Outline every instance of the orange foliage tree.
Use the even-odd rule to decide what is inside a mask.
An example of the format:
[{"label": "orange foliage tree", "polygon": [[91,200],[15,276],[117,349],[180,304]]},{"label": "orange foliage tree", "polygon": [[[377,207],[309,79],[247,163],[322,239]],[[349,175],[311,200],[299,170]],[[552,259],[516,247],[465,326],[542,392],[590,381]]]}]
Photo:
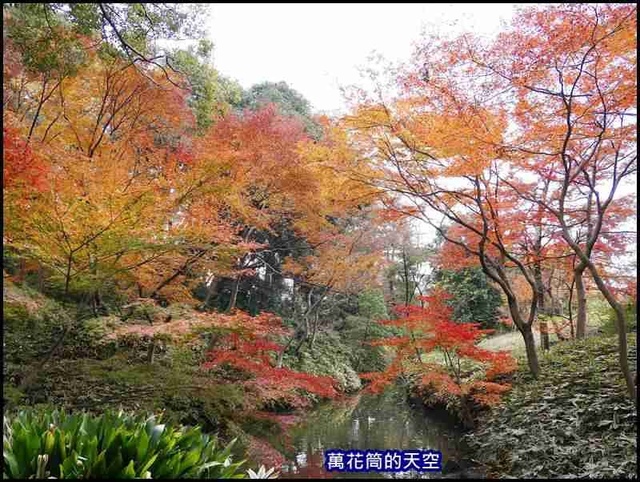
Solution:
[{"label": "orange foliage tree", "polygon": [[[510,127],[498,142],[490,141],[494,147],[501,150],[500,157],[518,173],[500,172],[500,179],[519,197],[543,212],[555,226],[562,239],[577,260],[574,273],[578,291],[584,292],[582,276],[586,269],[599,290],[615,312],[619,343],[619,362],[630,396],[635,399],[636,393],[628,363],[624,310],[616,293],[616,286],[611,284],[596,257],[603,251],[609,256],[616,252],[616,242],[611,240],[616,212],[628,213],[628,201],[618,190],[637,170],[636,106],[637,100],[637,6],[629,4],[612,4],[600,5],[574,4],[527,8],[515,17],[511,26],[489,45],[467,36],[455,41],[451,61],[465,70],[464,81],[477,98],[476,103],[508,119]],[[583,336],[586,317],[585,304],[579,306],[578,333]]]},{"label": "orange foliage tree", "polygon": [[[605,225],[608,214],[628,210],[616,190],[636,170],[635,131],[635,5],[565,5],[522,9],[509,28],[489,44],[468,34],[451,39],[428,38],[418,47],[414,60],[395,77],[388,92],[378,88],[376,98],[362,93],[353,115],[345,119],[356,131],[356,139],[378,167],[378,174],[363,181],[378,184],[413,201],[421,215],[445,236],[441,218],[455,225],[458,232],[447,240],[478,259],[484,271],[505,293],[514,323],[522,333],[532,374],[539,371],[531,329],[537,313],[547,313],[542,273],[562,257],[577,259],[574,275],[578,286],[585,268],[618,316],[621,367],[630,392],[635,393],[626,360],[626,341],[622,311],[595,258],[601,237]],[[524,306],[509,278],[509,271],[516,269],[529,286],[531,302]]]},{"label": "orange foliage tree", "polygon": [[[183,94],[171,84],[153,72],[143,76],[134,66],[101,60],[94,56],[93,61],[74,77],[62,79],[48,102],[39,106],[40,121],[37,125],[21,124],[23,135],[30,137],[29,150],[48,167],[43,177],[47,188],[28,194],[30,201],[23,209],[20,204],[9,203],[5,208],[11,218],[19,218],[20,222],[9,224],[8,235],[15,246],[25,249],[61,279],[65,294],[69,293],[74,280],[88,281],[96,286],[96,298],[103,281],[131,272],[157,256],[157,250],[174,250],[158,232],[171,214],[170,186],[167,181],[167,172],[177,161],[177,142],[172,140],[190,121],[188,113],[183,107]],[[20,125],[13,113],[7,112],[4,119]],[[13,192],[20,192],[19,186],[9,186]]]}]

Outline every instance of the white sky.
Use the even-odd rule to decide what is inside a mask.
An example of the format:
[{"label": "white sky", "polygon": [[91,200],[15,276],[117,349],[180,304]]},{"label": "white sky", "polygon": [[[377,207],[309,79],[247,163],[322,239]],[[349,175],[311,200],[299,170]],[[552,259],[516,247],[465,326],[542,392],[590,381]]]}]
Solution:
[{"label": "white sky", "polygon": [[345,109],[339,87],[360,83],[358,68],[366,66],[368,57],[374,50],[393,62],[407,60],[412,52],[412,44],[419,40],[423,29],[454,33],[464,31],[490,35],[499,29],[501,20],[508,21],[518,4],[212,4],[207,28],[209,37],[214,43],[213,61],[215,66],[223,75],[236,79],[245,88],[264,81],[285,81],[309,100],[315,111],[331,114]]}]

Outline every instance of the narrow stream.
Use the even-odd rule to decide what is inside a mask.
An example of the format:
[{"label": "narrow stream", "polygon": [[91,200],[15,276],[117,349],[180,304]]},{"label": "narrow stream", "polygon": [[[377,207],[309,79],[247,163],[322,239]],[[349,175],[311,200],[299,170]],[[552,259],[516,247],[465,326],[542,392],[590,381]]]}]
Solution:
[{"label": "narrow stream", "polygon": [[466,467],[465,447],[461,439],[462,431],[448,414],[409,405],[401,388],[393,388],[380,395],[360,394],[343,401],[327,403],[319,406],[307,415],[304,422],[290,429],[288,433],[290,438],[286,455],[287,459],[281,470],[281,478],[417,478],[442,478],[442,473],[417,473],[413,472],[395,473],[370,473],[328,472],[323,467],[324,450],[332,449],[385,450],[433,449],[441,451],[443,472],[458,471],[458,466]]}]

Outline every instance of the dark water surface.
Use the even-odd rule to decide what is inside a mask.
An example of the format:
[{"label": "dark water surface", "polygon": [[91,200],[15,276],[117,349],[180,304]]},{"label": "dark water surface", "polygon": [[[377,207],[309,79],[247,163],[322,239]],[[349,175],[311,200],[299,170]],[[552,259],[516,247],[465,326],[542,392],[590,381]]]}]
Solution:
[{"label": "dark water surface", "polygon": [[434,449],[442,452],[442,466],[450,467],[454,464],[466,465],[465,447],[461,439],[462,431],[446,413],[411,406],[400,388],[393,388],[380,395],[360,394],[346,400],[323,404],[307,414],[305,421],[289,430],[290,442],[286,463],[282,466],[280,478],[300,477],[339,478],[441,478],[443,473],[380,473],[374,472],[356,473],[325,471],[323,466],[324,450],[334,449],[385,450]]}]

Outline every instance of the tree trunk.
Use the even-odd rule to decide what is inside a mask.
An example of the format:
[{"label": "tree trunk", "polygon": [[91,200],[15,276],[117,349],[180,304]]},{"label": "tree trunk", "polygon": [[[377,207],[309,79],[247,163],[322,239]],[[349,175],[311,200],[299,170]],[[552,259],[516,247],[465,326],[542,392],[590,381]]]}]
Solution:
[{"label": "tree trunk", "polygon": [[405,286],[405,305],[409,305],[413,296],[410,292],[409,285],[409,278],[408,265],[405,248],[403,247],[402,255],[403,263],[404,276]]},{"label": "tree trunk", "polygon": [[276,368],[282,368],[283,364],[283,359],[284,355],[291,344],[295,338],[295,334],[291,336],[291,337],[285,346],[280,352],[277,359]]},{"label": "tree trunk", "polygon": [[40,292],[44,292],[44,270],[41,264],[38,264],[38,288]]},{"label": "tree trunk", "polygon": [[571,284],[569,289],[568,310],[568,316],[570,324],[570,331],[571,339],[575,339],[576,337],[574,330],[573,311],[572,305],[573,301],[573,294],[575,282],[575,276]]},{"label": "tree trunk", "polygon": [[596,268],[590,261],[588,267],[595,283],[600,291],[604,296],[615,313],[615,323],[618,334],[618,349],[619,363],[627,388],[630,398],[637,404],[637,393],[633,378],[630,371],[627,355],[628,349],[627,343],[626,322],[624,310],[621,304],[615,298],[600,276]]},{"label": "tree trunk", "polygon": [[531,373],[536,378],[538,377],[540,369],[535,344],[535,338],[529,324],[523,324],[521,332],[524,339],[528,365]]},{"label": "tree trunk", "polygon": [[[528,365],[534,378],[538,377],[540,369],[533,336],[531,330],[531,322],[533,318],[526,324],[521,315],[518,301],[509,285],[509,282],[505,275],[491,270],[482,255],[480,259],[483,272],[492,280],[499,284],[507,298],[508,309],[514,324],[523,336],[525,343]],[[535,311],[537,303],[537,294],[534,290],[534,298],[536,298],[536,304],[532,303],[531,309]]]},{"label": "tree trunk", "polygon": [[294,353],[297,357],[298,355],[302,345],[307,338],[308,334],[309,333],[305,332],[301,334],[300,339],[295,349],[294,348]]},{"label": "tree trunk", "polygon": [[550,278],[549,285],[547,291],[548,296],[549,300],[549,304],[551,308],[551,322],[554,331],[559,341],[567,341],[567,336],[563,334],[562,328],[558,324],[557,317],[563,315],[562,303],[557,298],[553,296],[552,281]]},{"label": "tree trunk", "polygon": [[70,254],[67,261],[67,266],[65,276],[65,288],[64,293],[65,297],[68,296],[69,292],[70,283],[71,275],[71,271],[73,259],[73,254]]},{"label": "tree trunk", "polygon": [[517,302],[515,299],[508,296],[508,304],[510,313],[515,325],[521,333],[523,337],[526,349],[527,361],[530,371],[534,378],[538,377],[540,371],[540,367],[535,344],[535,339],[530,324],[524,322],[521,316]]},{"label": "tree trunk", "polygon": [[226,311],[231,312],[236,307],[237,297],[239,289],[239,285],[240,281],[239,277],[234,280],[234,281],[232,289],[231,294],[230,300]]},{"label": "tree trunk", "polygon": [[547,321],[548,310],[546,304],[546,299],[544,291],[545,291],[542,276],[542,270],[539,260],[534,265],[534,279],[538,302],[538,319],[540,331],[541,347],[544,350],[549,350],[549,333]]},{"label": "tree trunk", "polygon": [[96,317],[100,316],[100,311],[103,306],[100,294],[99,289],[95,289],[92,298],[92,310],[93,312]]},{"label": "tree trunk", "polygon": [[155,341],[151,341],[147,353],[147,363],[152,364],[154,360],[155,348]]},{"label": "tree trunk", "polygon": [[585,263],[580,263],[574,271],[577,300],[577,310],[576,333],[576,339],[584,338],[586,334],[587,315],[586,302],[586,291],[583,279],[583,274],[586,267]]},{"label": "tree trunk", "polygon": [[213,295],[217,290],[217,287],[219,283],[220,282],[216,279],[217,280],[212,281],[207,288],[207,293],[204,301],[203,301],[201,309],[206,309],[210,300]]},{"label": "tree trunk", "polygon": [[312,333],[309,344],[310,351],[313,351],[313,348],[317,333],[318,322],[318,318],[319,316],[317,311],[316,311],[312,327]]}]

